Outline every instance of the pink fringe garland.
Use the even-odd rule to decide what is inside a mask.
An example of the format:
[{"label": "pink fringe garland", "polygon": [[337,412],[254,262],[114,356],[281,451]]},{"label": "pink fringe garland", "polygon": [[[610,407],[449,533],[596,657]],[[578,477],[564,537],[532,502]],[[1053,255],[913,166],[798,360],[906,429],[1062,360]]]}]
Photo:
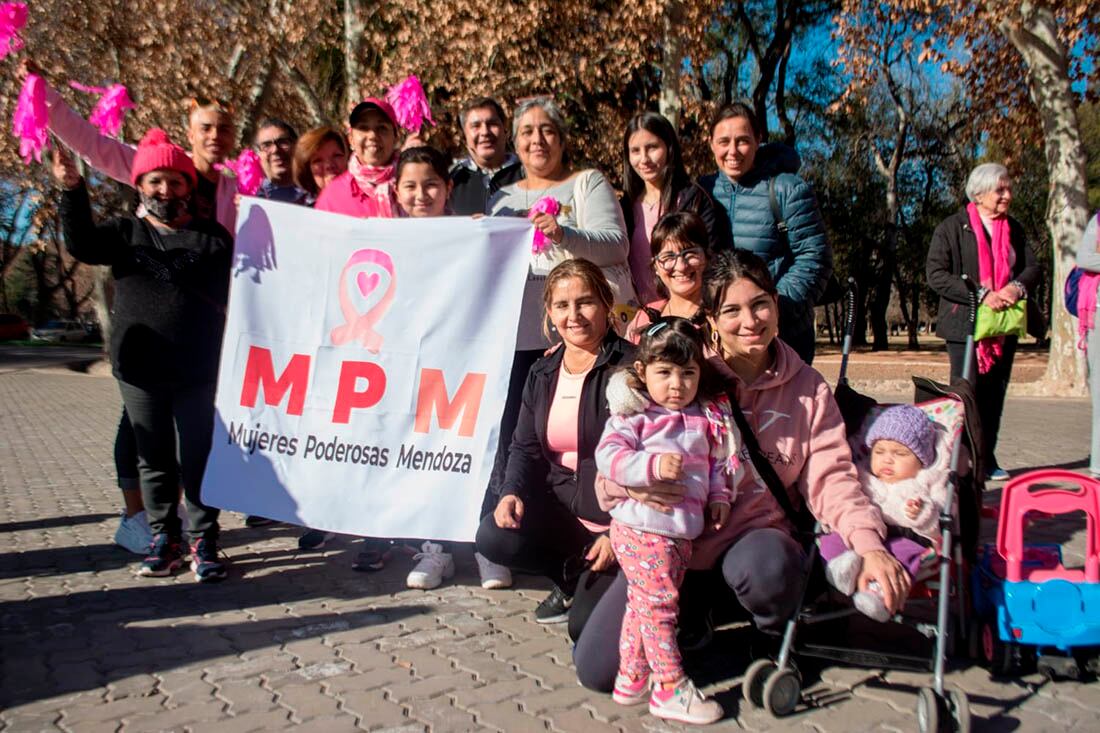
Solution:
[{"label": "pink fringe garland", "polygon": [[0,4],[0,61],[10,53],[17,52],[23,48],[24,42],[18,34],[26,24],[28,17],[28,11],[26,3],[9,2]]},{"label": "pink fringe garland", "polygon": [[41,163],[42,151],[48,146],[48,117],[45,98],[45,85],[40,76],[33,74],[27,74],[15,108],[12,126],[13,134],[20,139],[20,154],[26,164],[30,164],[32,158]]},{"label": "pink fringe garland", "polygon": [[[527,216],[530,221],[539,213],[545,213],[553,216],[557,216],[561,209],[560,203],[552,197],[547,196],[538,200],[530,209]],[[532,245],[532,253],[539,254],[546,250],[551,246],[551,242],[541,230],[536,228]]]},{"label": "pink fringe garland", "polygon": [[123,118],[127,110],[135,108],[124,85],[115,83],[106,88],[87,86],[71,80],[69,86],[82,92],[101,95],[89,118],[89,122],[96,126],[104,135],[111,137],[117,137],[122,127]]},{"label": "pink fringe garland", "polygon": [[410,75],[402,82],[391,87],[386,94],[386,99],[393,108],[399,124],[409,132],[419,132],[425,120],[433,126],[436,124],[432,118],[430,105],[421,83],[415,75]]},{"label": "pink fringe garland", "polygon": [[224,164],[214,166],[220,170],[227,169],[233,172],[237,179],[238,194],[253,196],[258,192],[262,184],[264,176],[259,157],[252,149],[244,149],[236,160],[227,159]]}]

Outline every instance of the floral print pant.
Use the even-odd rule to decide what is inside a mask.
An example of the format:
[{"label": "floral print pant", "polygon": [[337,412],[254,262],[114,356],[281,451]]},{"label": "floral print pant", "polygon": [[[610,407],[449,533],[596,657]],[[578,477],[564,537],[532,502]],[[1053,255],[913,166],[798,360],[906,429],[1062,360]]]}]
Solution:
[{"label": "floral print pant", "polygon": [[620,660],[619,672],[633,679],[640,679],[651,673],[654,683],[675,682],[684,676],[679,648],[676,639],[679,591],[692,551],[691,540],[667,537],[640,531],[612,520],[610,536],[614,553],[628,583],[628,599],[619,642]]}]

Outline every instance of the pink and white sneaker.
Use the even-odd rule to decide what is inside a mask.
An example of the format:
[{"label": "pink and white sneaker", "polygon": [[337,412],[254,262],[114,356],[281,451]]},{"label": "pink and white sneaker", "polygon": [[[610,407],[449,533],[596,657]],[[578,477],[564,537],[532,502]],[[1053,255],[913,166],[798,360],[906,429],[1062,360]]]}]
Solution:
[{"label": "pink and white sneaker", "polygon": [[645,703],[650,693],[650,680],[648,674],[636,680],[619,672],[616,677],[612,695],[614,702],[621,705],[630,706]]},{"label": "pink and white sneaker", "polygon": [[688,724],[706,725],[720,720],[724,716],[724,711],[720,703],[706,697],[696,689],[692,681],[685,675],[673,689],[665,689],[655,685],[649,700],[649,712],[656,717]]}]

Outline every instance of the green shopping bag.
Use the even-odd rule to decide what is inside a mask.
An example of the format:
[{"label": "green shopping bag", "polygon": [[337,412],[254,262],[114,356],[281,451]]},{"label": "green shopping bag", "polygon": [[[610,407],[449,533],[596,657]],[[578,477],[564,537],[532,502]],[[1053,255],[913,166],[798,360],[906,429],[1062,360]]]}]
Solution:
[{"label": "green shopping bag", "polygon": [[975,342],[988,338],[1002,336],[1025,336],[1027,331],[1027,299],[1020,299],[1015,304],[1001,311],[996,311],[984,305],[979,305],[975,327]]}]

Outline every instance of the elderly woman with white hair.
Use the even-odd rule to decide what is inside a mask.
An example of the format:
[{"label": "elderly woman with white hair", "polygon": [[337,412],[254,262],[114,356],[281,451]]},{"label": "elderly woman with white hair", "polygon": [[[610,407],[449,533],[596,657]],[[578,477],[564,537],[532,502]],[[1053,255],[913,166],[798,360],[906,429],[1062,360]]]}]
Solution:
[{"label": "elderly woman with white hair", "polygon": [[[975,388],[982,430],[982,461],[988,480],[1006,480],[1009,474],[998,463],[995,452],[1003,407],[1017,344],[1017,336],[999,336],[978,341],[971,375],[962,374],[968,330],[968,290],[962,279],[963,274],[978,285],[979,302],[997,312],[1013,306],[1039,284],[1041,271],[1022,225],[1007,214],[1012,198],[1012,181],[1005,166],[986,162],[973,169],[966,184],[967,206],[942,222],[934,232],[927,257],[926,272],[929,286],[940,295],[936,334],[945,339],[951,366],[951,379],[969,376]],[[1029,332],[1043,320],[1033,301],[1028,301]]]}]

